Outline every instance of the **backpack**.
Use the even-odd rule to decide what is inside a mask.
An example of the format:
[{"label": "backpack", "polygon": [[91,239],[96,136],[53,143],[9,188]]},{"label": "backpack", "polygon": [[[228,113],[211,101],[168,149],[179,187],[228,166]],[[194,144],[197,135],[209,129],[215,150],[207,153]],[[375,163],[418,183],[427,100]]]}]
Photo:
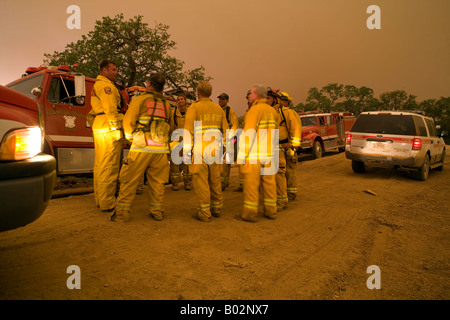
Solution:
[{"label": "backpack", "polygon": [[143,124],[138,121],[138,123],[144,126],[136,130],[137,131],[148,132],[151,139],[157,143],[168,143],[169,139],[169,135],[170,127],[168,116],[168,110],[166,104],[166,99],[161,96],[162,102],[156,100],[155,95],[150,92],[147,93],[153,95],[153,99],[147,99],[142,102],[146,104],[148,114],[152,117],[151,118],[148,124]]}]

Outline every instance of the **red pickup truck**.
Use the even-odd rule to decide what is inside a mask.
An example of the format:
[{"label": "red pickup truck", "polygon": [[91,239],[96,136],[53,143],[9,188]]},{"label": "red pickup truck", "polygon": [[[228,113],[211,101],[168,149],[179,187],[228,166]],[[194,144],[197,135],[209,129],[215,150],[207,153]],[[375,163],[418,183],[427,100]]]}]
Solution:
[{"label": "red pickup truck", "polygon": [[28,224],[39,218],[45,210],[51,197],[56,179],[56,161],[53,156],[41,153],[44,143],[44,119],[42,107],[34,100],[20,93],[0,85],[0,231],[11,230]]}]

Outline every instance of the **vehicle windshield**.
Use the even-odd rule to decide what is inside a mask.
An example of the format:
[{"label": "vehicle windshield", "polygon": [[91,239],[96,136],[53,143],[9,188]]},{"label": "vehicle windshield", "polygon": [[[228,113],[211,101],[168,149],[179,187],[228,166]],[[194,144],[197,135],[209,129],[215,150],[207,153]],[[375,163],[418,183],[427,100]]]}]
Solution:
[{"label": "vehicle windshield", "polygon": [[412,115],[403,115],[381,114],[361,114],[357,119],[352,128],[349,132],[374,133],[383,134],[406,135],[416,135],[416,131]]},{"label": "vehicle windshield", "polygon": [[301,120],[302,126],[311,126],[316,125],[316,117],[314,116],[311,116],[307,117],[301,117]]},{"label": "vehicle windshield", "polygon": [[38,74],[35,76],[31,76],[31,77],[20,80],[9,85],[6,86],[9,87],[9,88],[24,94],[29,97],[33,98],[34,99],[35,97],[31,92],[33,88],[42,86],[41,85],[43,80],[44,74]]}]

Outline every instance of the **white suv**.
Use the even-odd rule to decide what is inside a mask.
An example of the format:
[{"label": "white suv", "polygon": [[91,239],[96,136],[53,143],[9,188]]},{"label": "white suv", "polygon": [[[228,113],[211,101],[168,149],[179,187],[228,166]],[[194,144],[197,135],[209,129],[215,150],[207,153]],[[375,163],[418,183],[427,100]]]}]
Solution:
[{"label": "white suv", "polygon": [[379,167],[394,167],[412,170],[416,178],[420,180],[427,180],[430,169],[437,168],[441,171],[444,165],[446,147],[443,138],[448,133],[444,132],[439,137],[433,119],[418,112],[384,111],[362,112],[347,135],[346,146],[346,157],[352,160],[352,168],[354,172],[361,173],[365,171],[366,166]]}]

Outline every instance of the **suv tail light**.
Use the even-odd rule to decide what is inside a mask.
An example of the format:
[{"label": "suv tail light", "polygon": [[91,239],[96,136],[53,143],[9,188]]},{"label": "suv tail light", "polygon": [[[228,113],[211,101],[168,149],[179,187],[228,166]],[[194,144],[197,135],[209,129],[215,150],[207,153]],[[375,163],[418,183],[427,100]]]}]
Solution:
[{"label": "suv tail light", "polygon": [[417,138],[414,138],[412,146],[412,150],[421,150],[422,144],[422,143],[421,139]]},{"label": "suv tail light", "polygon": [[351,144],[351,140],[352,138],[351,134],[347,134],[346,140],[346,144],[349,145]]}]

